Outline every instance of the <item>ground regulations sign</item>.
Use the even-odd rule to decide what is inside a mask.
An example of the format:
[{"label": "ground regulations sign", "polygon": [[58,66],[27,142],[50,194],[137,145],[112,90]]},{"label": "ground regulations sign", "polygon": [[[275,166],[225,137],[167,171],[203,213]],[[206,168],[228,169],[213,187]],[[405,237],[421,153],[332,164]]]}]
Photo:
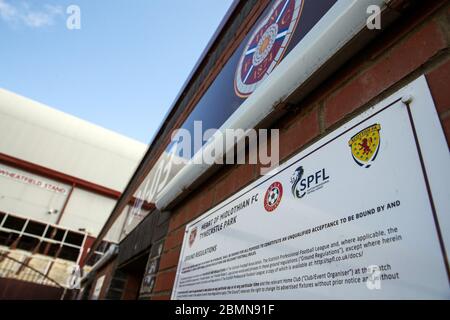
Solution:
[{"label": "ground regulations sign", "polygon": [[[356,118],[302,152],[286,163],[271,177],[264,177],[208,212],[187,226],[172,297],[174,299],[341,299],[450,298],[447,252],[449,230],[450,196],[448,188],[450,161],[447,145],[424,76],[385,101]],[[409,102],[404,99],[409,93],[413,97]]]}]

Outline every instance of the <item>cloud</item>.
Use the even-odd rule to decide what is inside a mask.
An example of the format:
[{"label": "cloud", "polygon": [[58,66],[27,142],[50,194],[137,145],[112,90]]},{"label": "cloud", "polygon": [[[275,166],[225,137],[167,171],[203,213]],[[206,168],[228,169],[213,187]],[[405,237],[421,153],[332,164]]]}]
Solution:
[{"label": "cloud", "polygon": [[24,3],[20,6],[15,6],[11,4],[6,0],[0,0],[0,19],[8,23],[13,25],[22,24],[29,27],[34,28],[38,28],[53,25],[58,17],[62,16],[64,14],[62,6],[56,6],[47,4],[38,9],[31,8],[30,4]]},{"label": "cloud", "polygon": [[15,8],[11,5],[7,3],[3,0],[0,0],[0,18],[6,21],[11,21],[17,14],[17,12]]}]

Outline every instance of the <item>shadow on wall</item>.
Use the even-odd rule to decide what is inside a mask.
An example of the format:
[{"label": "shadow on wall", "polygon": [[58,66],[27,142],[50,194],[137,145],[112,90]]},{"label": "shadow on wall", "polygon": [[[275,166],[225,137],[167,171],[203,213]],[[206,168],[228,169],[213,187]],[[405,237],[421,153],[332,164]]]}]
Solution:
[{"label": "shadow on wall", "polygon": [[43,285],[14,279],[0,278],[0,300],[60,300],[65,289],[61,288]]}]

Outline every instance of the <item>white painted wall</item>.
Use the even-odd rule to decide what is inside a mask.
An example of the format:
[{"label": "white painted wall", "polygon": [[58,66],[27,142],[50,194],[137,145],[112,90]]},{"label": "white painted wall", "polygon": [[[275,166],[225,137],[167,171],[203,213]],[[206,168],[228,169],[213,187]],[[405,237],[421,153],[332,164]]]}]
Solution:
[{"label": "white painted wall", "polygon": [[116,202],[116,200],[94,194],[84,190],[76,188],[73,192],[60,223],[61,226],[74,230],[84,228],[88,230],[92,236],[96,237],[102,228],[104,223],[109,216]]},{"label": "white painted wall", "polygon": [[0,152],[42,166],[122,192],[147,149],[147,145],[121,135],[46,106],[2,89],[0,89]]},{"label": "white painted wall", "polygon": [[[48,223],[55,223],[59,214],[61,211],[70,190],[71,186],[38,176],[6,165],[0,164],[0,172],[7,172],[22,175],[46,183],[64,188],[68,192],[64,193],[59,193],[28,183],[0,174],[0,211],[9,213]],[[47,212],[50,210],[58,210],[58,212],[50,214]]]},{"label": "white painted wall", "polygon": [[116,220],[111,228],[110,228],[105,237],[104,240],[113,242],[118,243],[121,239],[122,241],[122,229],[126,220],[128,214],[129,206],[126,206],[125,208]]},{"label": "white painted wall", "polygon": [[[0,88],[0,153],[84,180],[119,192],[123,191],[147,149],[147,145],[85,121]],[[48,223],[55,223],[69,193],[59,194],[34,185],[25,183],[0,175],[0,211]],[[69,201],[60,224],[71,230],[88,229],[92,236],[97,236],[115,206],[116,200],[101,196],[76,187]],[[107,235],[106,240],[118,242],[128,208]],[[72,187],[13,168],[0,163],[0,167],[58,185],[64,186],[69,192]],[[48,214],[49,209],[58,210],[58,214]]]}]

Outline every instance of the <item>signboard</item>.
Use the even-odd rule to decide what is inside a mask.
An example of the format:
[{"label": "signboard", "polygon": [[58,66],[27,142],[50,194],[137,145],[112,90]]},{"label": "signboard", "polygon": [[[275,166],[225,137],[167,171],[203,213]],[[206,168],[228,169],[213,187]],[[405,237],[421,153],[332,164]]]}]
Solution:
[{"label": "signboard", "polygon": [[[450,196],[450,158],[446,141],[424,76],[387,100],[359,116],[297,155],[282,166],[270,177],[263,177],[187,226],[178,267],[172,299],[387,299],[450,298],[448,259]],[[404,98],[411,92],[412,99]]]},{"label": "signboard", "polygon": [[94,289],[94,292],[93,292],[91,300],[98,300],[105,280],[105,275],[104,275],[97,279]]},{"label": "signboard", "polygon": [[163,247],[164,245],[162,241],[160,243],[152,245],[152,247],[147,264],[146,268],[141,285],[140,296],[141,298],[147,295],[152,293],[156,282],[156,275],[159,269],[160,257],[163,251]]},{"label": "signboard", "polygon": [[[336,4],[338,0],[323,0],[319,1],[307,0],[273,0],[269,4],[245,38],[226,63],[215,79],[195,106],[186,120],[181,124],[180,128],[187,130],[194,136],[195,128],[195,121],[201,121],[203,131],[220,128],[241,105],[288,55],[325,16]],[[177,145],[178,141],[172,141],[166,148],[134,196],[137,200],[131,216],[135,221],[126,228],[124,234],[128,234],[144,218],[139,213],[143,202],[154,203],[160,193],[168,183],[184,167],[179,163],[187,162],[194,154],[200,150],[205,142],[200,139],[199,143],[193,141],[191,154],[182,154]],[[333,15],[338,15],[340,10],[344,11],[347,7],[335,8]],[[176,156],[178,161],[173,161]]]},{"label": "signboard", "polygon": [[64,185],[53,182],[49,180],[43,179],[35,175],[32,175],[9,168],[0,165],[0,177],[5,178],[11,179],[18,182],[29,185],[38,187],[46,190],[52,192],[65,195],[68,193],[68,189]]}]

